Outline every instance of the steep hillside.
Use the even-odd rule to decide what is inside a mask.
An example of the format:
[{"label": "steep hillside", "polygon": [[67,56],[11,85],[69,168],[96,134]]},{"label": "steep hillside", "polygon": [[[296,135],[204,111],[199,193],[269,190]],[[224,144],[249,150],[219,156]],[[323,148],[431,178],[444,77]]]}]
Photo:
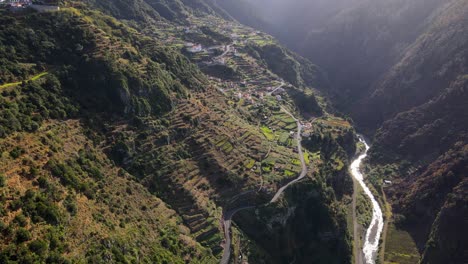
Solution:
[{"label": "steep hillside", "polygon": [[[363,99],[362,106],[356,107],[355,116],[364,126],[369,127],[373,124],[380,124],[399,113],[421,105],[437,97],[459,77],[467,74],[467,58],[468,34],[466,18],[468,11],[468,4],[464,1],[453,1],[444,6],[430,23],[427,28],[405,52],[401,60],[396,64],[383,76],[370,96]],[[369,107],[375,110],[371,112],[366,111]]]},{"label": "steep hillside", "polygon": [[[380,182],[384,179],[391,179],[395,184],[387,188],[386,192],[389,196],[394,209],[394,213],[404,215],[398,218],[399,223],[402,228],[412,233],[420,250],[424,253],[423,257],[424,263],[438,263],[442,258],[451,259],[463,252],[462,245],[467,230],[458,230],[456,226],[451,226],[456,230],[450,230],[446,223],[455,221],[466,216],[466,209],[462,205],[456,213],[451,207],[458,206],[468,194],[464,187],[467,177],[466,155],[468,138],[468,130],[467,123],[459,120],[467,120],[467,83],[468,79],[464,76],[455,81],[444,93],[433,101],[398,115],[394,118],[386,122],[376,135],[376,142],[371,154],[371,164],[377,167],[389,168],[373,175],[374,181]],[[454,264],[462,260],[454,260]]]},{"label": "steep hillside", "polygon": [[[356,149],[354,130],[347,119],[335,116],[333,108],[317,88],[327,85],[327,80],[318,67],[281,46],[274,38],[233,21],[225,20],[226,15],[217,11],[216,1],[86,1],[63,1],[60,12],[36,13],[26,9],[14,13],[1,9],[0,26],[0,114],[1,184],[5,194],[2,199],[2,240],[0,247],[2,263],[19,262],[198,263],[217,263],[225,251],[232,252],[232,259],[242,258],[255,263],[279,263],[296,259],[326,263],[350,263],[351,247],[346,215],[350,200],[352,185],[345,169]],[[232,231],[224,225],[230,212],[246,205],[255,206],[257,211],[234,216],[235,225]],[[280,189],[303,173],[305,178],[280,194]],[[302,156],[298,152],[301,137],[304,144]],[[226,232],[232,234],[232,243],[227,244]],[[279,198],[269,203],[276,193]],[[296,228],[302,222],[304,229]]]},{"label": "steep hillside", "polygon": [[[115,166],[104,153],[107,146],[100,144],[103,135],[102,123],[132,122],[149,115],[160,115],[170,110],[173,93],[183,97],[188,87],[197,88],[206,79],[181,56],[168,50],[155,50],[151,53],[142,54],[133,46],[136,39],[143,40],[134,31],[113,19],[94,12],[84,14],[74,8],[57,13],[11,16],[6,12],[2,16],[0,35],[2,61],[8,61],[1,69],[3,83],[1,87],[1,134],[2,228],[1,258],[3,263],[18,262],[48,262],[52,263],[74,261],[97,262],[127,262],[131,261],[181,263],[189,260],[204,263],[216,262],[211,252],[199,244],[177,214],[125,171]],[[172,73],[160,66],[163,60]],[[160,55],[158,60],[151,60],[148,56]]]},{"label": "steep hillside", "polygon": [[3,263],[32,263],[36,262],[67,263],[71,261],[123,263],[140,260],[149,263],[184,263],[188,260],[200,263],[216,263],[215,259],[191,237],[189,230],[173,210],[169,209],[162,201],[151,194],[130,175],[114,165],[85,135],[85,129],[78,120],[69,119],[65,121],[47,121],[33,133],[22,132],[13,134],[0,140],[0,144],[3,154],[0,160],[2,187],[1,219],[2,239],[0,258]]}]

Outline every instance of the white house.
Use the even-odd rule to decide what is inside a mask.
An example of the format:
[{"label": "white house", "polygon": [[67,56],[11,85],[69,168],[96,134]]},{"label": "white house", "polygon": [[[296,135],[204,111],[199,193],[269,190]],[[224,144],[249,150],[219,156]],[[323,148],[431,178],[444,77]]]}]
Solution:
[{"label": "white house", "polygon": [[196,44],[191,47],[187,48],[188,51],[192,53],[197,53],[203,51],[203,48],[201,44]]}]

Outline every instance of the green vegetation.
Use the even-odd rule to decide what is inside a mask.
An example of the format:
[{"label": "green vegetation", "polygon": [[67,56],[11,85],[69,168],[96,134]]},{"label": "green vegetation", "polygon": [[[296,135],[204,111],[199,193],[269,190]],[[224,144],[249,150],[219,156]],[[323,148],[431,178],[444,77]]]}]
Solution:
[{"label": "green vegetation", "polygon": [[262,126],[261,129],[262,132],[267,139],[271,141],[275,139],[275,135],[272,130],[265,126]]},{"label": "green vegetation", "polygon": [[5,187],[6,181],[5,175],[2,173],[0,173],[0,187]]},{"label": "green vegetation", "polygon": [[389,223],[386,242],[385,247],[385,263],[392,263],[409,264],[414,263],[419,261],[420,257],[417,247],[413,239],[410,234],[403,230],[397,228],[393,223]]},{"label": "green vegetation", "polygon": [[278,141],[281,145],[288,145],[290,137],[290,133],[288,132],[284,132],[280,134]]},{"label": "green vegetation", "polygon": [[292,158],[291,163],[295,165],[300,165],[301,163],[302,162],[298,159],[293,159]]},{"label": "green vegetation", "polygon": [[[270,95],[260,104],[261,95],[254,90],[277,86],[282,78],[288,78],[300,86],[310,86],[305,67],[297,56],[277,46],[272,39],[260,33],[252,39],[263,47],[236,46],[237,54],[230,54],[226,66],[204,71],[215,78],[209,78],[193,63],[219,55],[220,49],[193,55],[180,53],[185,41],[193,41],[208,45],[231,43],[229,28],[244,36],[251,36],[252,30],[203,12],[216,10],[198,1],[101,1],[88,0],[71,3],[64,1],[61,13],[29,13],[1,16],[0,39],[0,85],[4,85],[0,99],[0,169],[6,173],[0,176],[0,184],[10,199],[1,205],[0,218],[8,245],[0,243],[0,262],[36,263],[103,262],[118,263],[216,263],[222,252],[223,231],[220,227],[219,220],[234,194],[257,188],[261,182],[264,193],[254,193],[237,201],[263,205],[275,190],[300,172],[300,161],[293,149],[298,144],[289,134],[297,129],[296,121],[279,108],[283,103],[294,110],[293,99],[284,91],[282,104]],[[288,192],[283,199],[296,208],[316,208],[332,226],[318,224],[318,230],[307,229],[313,234],[332,229],[347,230],[342,221],[340,197],[347,182],[338,176],[332,164],[317,162],[316,172],[310,173],[304,181],[308,189],[301,192],[308,200],[292,198]],[[310,247],[325,257],[337,243],[344,254],[330,259],[344,259],[348,248],[346,234],[331,238],[320,247],[298,234],[267,231],[272,239],[249,239],[247,252],[252,259],[264,260],[286,252],[285,248],[266,247],[268,251],[259,250],[284,234],[291,235],[288,239],[299,245],[298,252]],[[314,132],[313,153],[323,153],[323,160],[337,152],[336,158],[347,160],[342,147],[343,133],[328,134],[332,129],[324,127]],[[259,218],[244,217],[238,225],[253,222],[253,226],[265,227],[264,220],[272,218],[267,213]],[[239,85],[245,96],[240,100],[230,97],[229,85]],[[240,76],[257,84],[236,84]],[[282,202],[269,210],[282,210]],[[269,59],[268,52],[279,53]],[[304,158],[310,163],[309,151]]]},{"label": "green vegetation", "polygon": [[358,223],[364,227],[366,230],[369,225],[370,225],[372,218],[372,205],[370,200],[366,195],[362,189],[363,188],[357,187],[358,191],[356,201],[356,215]]},{"label": "green vegetation", "polygon": [[303,154],[304,156],[304,160],[307,166],[308,165],[310,164],[310,153],[307,151],[306,150]]},{"label": "green vegetation", "polygon": [[251,159],[249,160],[245,163],[245,167],[248,169],[252,169],[253,168],[255,164],[255,160]]},{"label": "green vegetation", "polygon": [[9,83],[4,84],[0,85],[0,89],[2,89],[19,85],[23,83],[24,82],[35,81],[42,77],[47,75],[48,74],[47,72],[43,72],[43,73],[38,74],[30,78],[25,81],[24,81]]}]

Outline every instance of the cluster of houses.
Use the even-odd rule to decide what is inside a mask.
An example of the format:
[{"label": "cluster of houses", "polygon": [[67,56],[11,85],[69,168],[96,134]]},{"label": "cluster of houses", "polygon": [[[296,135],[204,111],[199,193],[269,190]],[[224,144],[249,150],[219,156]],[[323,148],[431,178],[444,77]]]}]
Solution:
[{"label": "cluster of houses", "polygon": [[33,0],[35,1],[29,0],[0,0],[0,4],[5,5],[11,9],[9,10],[13,12],[22,11],[28,8],[35,10],[39,12],[43,12],[56,11],[60,10],[60,8],[58,4],[58,0]]},{"label": "cluster of houses", "polygon": [[185,47],[188,52],[193,53],[198,53],[203,51],[203,46],[200,44],[195,44],[190,42],[186,42],[188,43],[185,43]]},{"label": "cluster of houses", "polygon": [[199,30],[197,26],[191,26],[189,27],[185,27],[184,29],[184,33],[188,34],[193,33],[202,33],[200,29]]},{"label": "cluster of houses", "polygon": [[0,3],[4,5],[9,5],[10,7],[21,8],[19,7],[24,7],[28,6],[32,4],[32,1],[30,0],[0,0]]}]

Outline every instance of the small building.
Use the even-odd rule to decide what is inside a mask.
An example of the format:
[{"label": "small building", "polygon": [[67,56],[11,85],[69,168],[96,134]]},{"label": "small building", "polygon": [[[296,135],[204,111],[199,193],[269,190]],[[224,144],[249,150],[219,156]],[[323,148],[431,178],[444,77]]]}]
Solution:
[{"label": "small building", "polygon": [[184,43],[184,45],[186,48],[190,48],[194,46],[195,44],[191,42],[188,42]]},{"label": "small building", "polygon": [[203,50],[203,48],[201,44],[196,44],[191,47],[187,48],[188,51],[192,53],[196,53],[204,51]]},{"label": "small building", "polygon": [[30,1],[24,0],[11,0],[9,1],[0,1],[0,4],[2,4],[8,7],[11,12],[20,12],[25,10],[31,3]]},{"label": "small building", "polygon": [[277,95],[276,98],[278,101],[282,101],[282,96],[281,95]]}]

